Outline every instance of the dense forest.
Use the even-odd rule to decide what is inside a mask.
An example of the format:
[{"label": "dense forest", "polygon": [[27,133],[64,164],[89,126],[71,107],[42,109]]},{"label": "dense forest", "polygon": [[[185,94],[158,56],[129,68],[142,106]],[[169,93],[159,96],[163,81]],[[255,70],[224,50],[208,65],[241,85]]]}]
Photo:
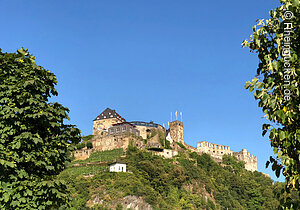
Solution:
[{"label": "dense forest", "polygon": [[[130,146],[125,154],[121,149],[93,153],[87,160],[75,161],[69,163],[67,168],[58,176],[58,179],[63,180],[67,183],[71,192],[73,209],[123,209],[127,207],[122,202],[126,196],[134,196],[143,200],[150,208],[157,209],[274,209],[278,209],[281,199],[287,199],[300,200],[299,195],[282,193],[284,187],[284,183],[274,182],[268,177],[259,172],[251,172],[244,169],[244,162],[238,162],[233,156],[224,156],[222,163],[216,163],[209,155],[205,154],[200,155],[194,152],[193,153],[187,150],[172,159],[165,159],[159,156],[154,155],[150,152]],[[111,162],[116,159],[127,163],[128,173],[113,173],[108,171],[107,163]]]}]

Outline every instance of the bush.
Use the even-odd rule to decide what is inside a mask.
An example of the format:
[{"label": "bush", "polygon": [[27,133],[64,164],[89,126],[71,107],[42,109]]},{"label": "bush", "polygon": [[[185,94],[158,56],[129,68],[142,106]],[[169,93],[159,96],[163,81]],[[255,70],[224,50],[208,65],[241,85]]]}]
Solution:
[{"label": "bush", "polygon": [[185,150],[187,150],[187,149],[182,143],[178,142],[176,142],[177,144],[178,145]]},{"label": "bush", "polygon": [[88,149],[92,149],[93,148],[93,144],[91,142],[87,142],[86,145],[86,146]]},{"label": "bush", "polygon": [[85,147],[87,145],[83,142],[82,142],[78,144],[77,143],[76,148],[79,150]]},{"label": "bush", "polygon": [[93,140],[94,135],[90,135],[86,136],[82,136],[82,140],[85,142],[90,141],[92,138]]}]

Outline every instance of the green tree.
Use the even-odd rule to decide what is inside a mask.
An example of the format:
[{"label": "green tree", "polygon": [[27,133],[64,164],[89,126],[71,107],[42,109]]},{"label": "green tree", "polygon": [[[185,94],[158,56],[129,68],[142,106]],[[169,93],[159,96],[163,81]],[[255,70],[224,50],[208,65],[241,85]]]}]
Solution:
[{"label": "green tree", "polygon": [[80,131],[72,125],[65,124],[64,120],[69,118],[67,114],[70,110],[58,103],[52,103],[48,102],[48,98],[58,94],[54,86],[58,83],[54,74],[35,64],[35,57],[29,54],[27,49],[22,48],[15,53],[3,53],[0,48],[0,209],[56,209],[63,204],[67,203],[69,199],[66,186],[63,182],[54,179],[55,176],[64,169],[65,163],[69,158],[70,152],[80,140]]},{"label": "green tree", "polygon": [[76,149],[80,150],[81,149],[85,147],[87,145],[83,142],[80,142],[82,143],[79,143],[76,145]]},{"label": "green tree", "polygon": [[92,149],[93,148],[93,144],[91,142],[87,142],[86,145],[86,146],[88,149]]},{"label": "green tree", "polygon": [[249,37],[252,39],[243,41],[243,47],[249,47],[251,52],[258,52],[259,63],[256,77],[246,83],[245,88],[250,90],[251,92],[255,89],[254,95],[255,99],[259,101],[258,106],[262,108],[266,118],[271,123],[262,125],[263,133],[263,137],[269,130],[269,138],[274,151],[275,157],[270,157],[270,161],[267,162],[267,166],[272,162],[272,168],[278,177],[281,171],[286,178],[287,186],[287,191],[299,189],[300,181],[300,120],[299,113],[300,96],[299,85],[300,79],[299,75],[300,71],[299,66],[299,38],[300,32],[299,27],[300,23],[299,4],[299,0],[280,0],[281,5],[275,10],[269,11],[270,19],[266,20],[258,20],[258,24],[253,27],[253,34]]}]

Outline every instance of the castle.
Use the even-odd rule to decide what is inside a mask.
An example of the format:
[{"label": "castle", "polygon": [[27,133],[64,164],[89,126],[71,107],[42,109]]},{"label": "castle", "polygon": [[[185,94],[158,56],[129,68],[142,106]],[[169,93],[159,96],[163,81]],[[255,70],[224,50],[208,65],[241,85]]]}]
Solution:
[{"label": "castle", "polygon": [[[151,121],[149,122],[136,121],[128,122],[123,118],[114,110],[107,108],[98,116],[93,120],[93,133],[94,137],[91,141],[93,145],[93,150],[99,151],[110,150],[120,148],[127,149],[130,143],[139,148],[146,149],[151,149],[153,152],[166,158],[171,158],[176,155],[182,149],[180,145],[192,151],[200,154],[205,153],[209,154],[217,161],[221,161],[224,154],[235,156],[238,160],[245,162],[245,169],[252,171],[257,171],[257,158],[245,149],[243,149],[239,152],[233,152],[229,146],[215,144],[205,141],[197,142],[197,148],[192,147],[184,142],[183,122],[177,120],[170,122],[169,129],[166,129],[162,126]],[[79,150],[74,153],[75,158],[80,159],[88,158],[92,150]],[[165,149],[165,140],[169,141],[170,145],[169,149]]]}]

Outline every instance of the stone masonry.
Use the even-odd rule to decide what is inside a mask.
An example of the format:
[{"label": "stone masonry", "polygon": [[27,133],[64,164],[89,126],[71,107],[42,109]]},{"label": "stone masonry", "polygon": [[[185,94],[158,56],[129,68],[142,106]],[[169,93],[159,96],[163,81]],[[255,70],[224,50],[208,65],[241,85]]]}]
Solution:
[{"label": "stone masonry", "polygon": [[213,157],[218,159],[222,159],[223,155],[227,154],[235,156],[239,161],[244,161],[245,163],[245,168],[248,170],[252,171],[256,171],[257,169],[257,158],[253,155],[246,151],[248,150],[244,149],[243,149],[239,152],[233,152],[232,149],[231,151],[229,146],[221,145],[210,143],[206,141],[202,141],[197,143],[197,151],[201,153],[205,153],[209,154]]},{"label": "stone masonry", "polygon": [[176,142],[178,142],[184,144],[184,138],[183,127],[183,123],[181,121],[175,120],[177,121],[170,122],[170,135],[172,139]]}]

